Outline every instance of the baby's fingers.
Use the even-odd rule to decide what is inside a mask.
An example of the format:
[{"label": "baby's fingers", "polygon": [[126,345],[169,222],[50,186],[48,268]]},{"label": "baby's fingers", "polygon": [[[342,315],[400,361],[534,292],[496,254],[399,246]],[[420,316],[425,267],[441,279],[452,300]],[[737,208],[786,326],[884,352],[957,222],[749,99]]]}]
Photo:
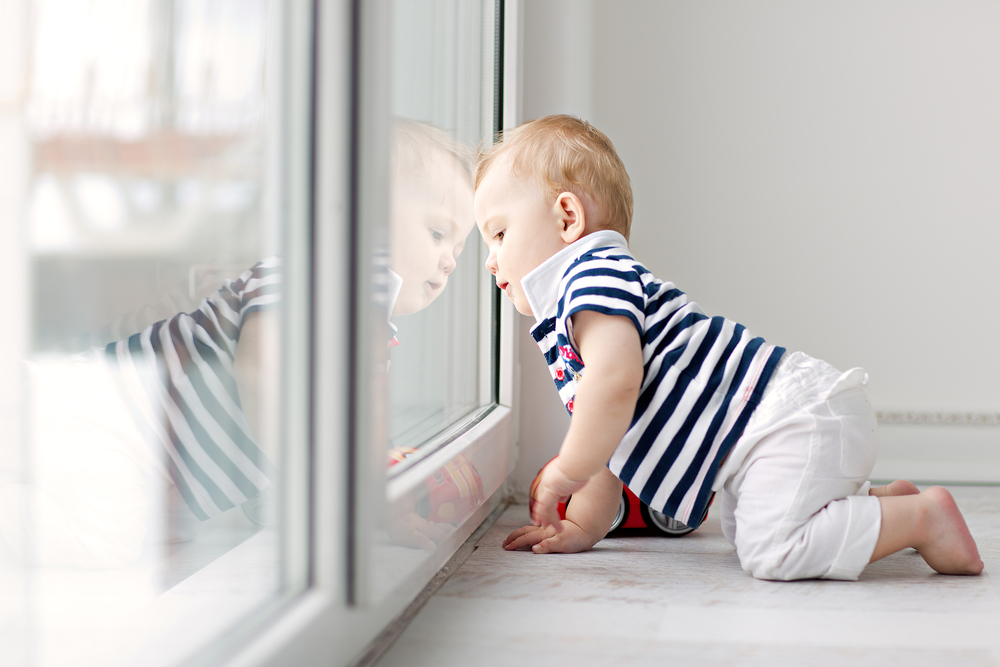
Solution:
[{"label": "baby's fingers", "polygon": [[539,541],[532,546],[532,551],[537,554],[560,553],[575,553],[587,550],[591,547],[582,536],[582,532],[575,530],[563,530],[555,534]]},{"label": "baby's fingers", "polygon": [[532,509],[532,520],[535,525],[543,527],[554,526],[556,533],[561,530],[559,514],[557,510],[559,498],[553,494],[544,493],[539,491],[538,497]]},{"label": "baby's fingers", "polygon": [[538,542],[532,546],[532,551],[537,554],[560,553],[572,553],[578,551],[569,543],[570,541],[564,531]]},{"label": "baby's fingers", "polygon": [[506,548],[510,544],[527,534],[533,531],[538,530],[538,526],[529,525],[512,531],[505,539],[502,546]]}]

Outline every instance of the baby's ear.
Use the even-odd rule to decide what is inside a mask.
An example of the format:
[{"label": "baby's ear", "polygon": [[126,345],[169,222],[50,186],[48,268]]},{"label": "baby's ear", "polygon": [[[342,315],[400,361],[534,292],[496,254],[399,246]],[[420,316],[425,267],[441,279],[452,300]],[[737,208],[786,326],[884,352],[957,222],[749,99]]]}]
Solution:
[{"label": "baby's ear", "polygon": [[561,234],[563,241],[571,244],[586,234],[586,215],[583,204],[579,197],[573,193],[568,191],[558,194],[555,204],[556,211],[559,216],[562,229]]}]

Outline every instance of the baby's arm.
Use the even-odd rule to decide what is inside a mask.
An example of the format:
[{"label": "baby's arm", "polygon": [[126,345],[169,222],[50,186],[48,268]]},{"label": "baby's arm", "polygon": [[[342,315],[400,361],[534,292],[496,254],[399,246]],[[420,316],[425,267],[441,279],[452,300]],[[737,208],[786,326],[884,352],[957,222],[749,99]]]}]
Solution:
[{"label": "baby's arm", "polygon": [[565,520],[561,521],[562,530],[557,533],[554,527],[525,526],[512,532],[503,543],[504,549],[511,550],[529,547],[536,553],[573,553],[588,550],[604,537],[609,530],[619,507],[622,491],[622,482],[605,468],[587,482],[583,489],[574,495],[567,508]]},{"label": "baby's arm", "polygon": [[559,456],[546,467],[537,489],[532,522],[543,527],[552,526],[557,534],[564,528],[557,514],[558,501],[583,489],[587,481],[606,468],[609,459],[631,424],[643,377],[642,349],[638,331],[630,319],[620,316],[612,316],[590,311],[582,311],[573,316],[574,334],[585,369],[578,385],[570,428],[562,445]]},{"label": "baby's arm", "polygon": [[279,461],[277,422],[273,414],[273,406],[280,405],[279,384],[280,371],[279,334],[280,321],[275,311],[256,311],[248,314],[243,321],[233,363],[234,373],[244,414],[258,444],[271,461]]}]

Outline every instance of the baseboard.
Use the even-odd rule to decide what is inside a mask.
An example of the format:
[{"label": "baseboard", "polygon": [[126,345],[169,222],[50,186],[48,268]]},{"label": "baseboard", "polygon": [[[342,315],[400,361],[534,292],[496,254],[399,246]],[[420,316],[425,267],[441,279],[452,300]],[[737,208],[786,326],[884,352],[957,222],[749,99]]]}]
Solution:
[{"label": "baseboard", "polygon": [[998,484],[1000,480],[1000,427],[988,425],[951,425],[887,424],[879,427],[880,443],[879,457],[872,474],[872,479],[885,480],[903,478],[915,481]]}]

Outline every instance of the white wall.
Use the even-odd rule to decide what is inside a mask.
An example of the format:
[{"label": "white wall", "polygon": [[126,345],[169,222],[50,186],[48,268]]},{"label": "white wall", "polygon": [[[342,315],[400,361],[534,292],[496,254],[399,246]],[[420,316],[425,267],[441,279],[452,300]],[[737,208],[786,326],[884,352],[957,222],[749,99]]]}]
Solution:
[{"label": "white wall", "polygon": [[[1000,318],[1000,82],[1000,5],[990,2],[846,1],[650,1],[573,3],[534,0],[525,13],[524,118],[559,112],[582,114],[611,137],[631,172],[636,202],[631,248],[650,269],[692,295],[711,314],[725,314],[775,343],[823,358],[842,368],[863,365],[871,372],[870,395],[878,410],[1000,413],[1000,355],[995,344]],[[883,451],[876,475],[947,479],[1000,479],[1000,427],[884,427]],[[521,414],[522,458],[526,459],[537,429],[551,429],[548,414],[531,421]],[[528,374],[530,346],[523,346],[522,392],[534,392],[535,373]]]}]

